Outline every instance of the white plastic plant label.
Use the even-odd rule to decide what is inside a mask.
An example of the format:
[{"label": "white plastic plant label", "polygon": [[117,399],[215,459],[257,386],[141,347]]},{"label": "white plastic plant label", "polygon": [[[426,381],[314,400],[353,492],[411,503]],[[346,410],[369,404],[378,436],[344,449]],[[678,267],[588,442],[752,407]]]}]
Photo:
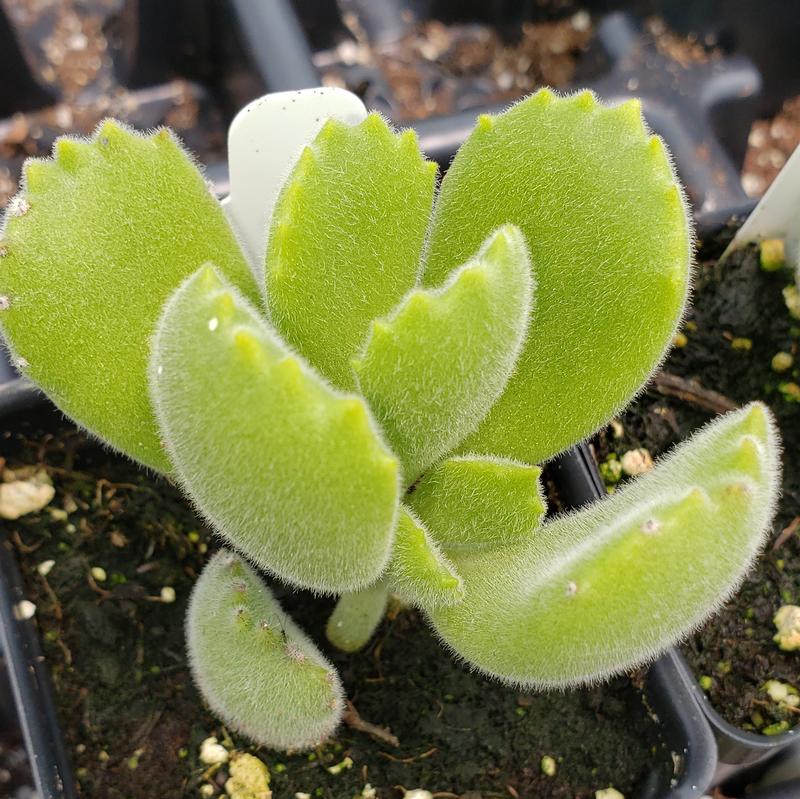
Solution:
[{"label": "white plastic plant label", "polygon": [[252,261],[258,275],[262,273],[268,225],[279,192],[305,145],[312,141],[327,119],[333,117],[353,126],[365,118],[367,113],[362,101],[350,92],[336,88],[318,88],[269,94],[250,103],[237,114],[230,126],[228,137],[229,156],[230,194],[223,202],[227,215]]},{"label": "white plastic plant label", "polygon": [[796,270],[800,269],[800,226],[797,221],[800,217],[800,148],[798,146],[748,218],[739,230],[724,254],[723,258],[733,251],[747,244],[773,238],[783,239],[787,263]]}]

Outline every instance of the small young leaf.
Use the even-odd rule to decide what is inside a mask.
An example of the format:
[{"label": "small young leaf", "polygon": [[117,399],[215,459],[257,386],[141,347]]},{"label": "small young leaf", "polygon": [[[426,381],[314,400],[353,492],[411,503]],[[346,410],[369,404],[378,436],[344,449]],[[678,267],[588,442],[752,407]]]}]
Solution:
[{"label": "small young leaf", "polygon": [[355,592],[345,594],[339,598],[326,626],[326,636],[331,643],[339,649],[346,652],[356,652],[367,644],[384,616],[389,595],[389,587],[385,580],[380,580],[373,585]]},{"label": "small young leaf", "polygon": [[313,643],[282,609],[256,573],[241,558],[223,549],[211,559],[194,586],[186,620],[188,652],[194,679],[211,708],[228,725],[261,745],[283,750],[311,748],[321,743],[339,724],[344,708],[343,690],[337,673]]},{"label": "small young leaf", "polygon": [[533,282],[524,239],[518,229],[505,225],[490,237],[473,260],[454,272],[441,289],[414,289],[388,319],[373,322],[363,355],[353,363],[360,391],[369,402],[392,447],[402,460],[406,484],[413,483],[420,473],[459,444],[478,425],[505,388],[525,338],[532,304]]},{"label": "small young leaf", "polygon": [[398,463],[380,439],[363,399],[332,390],[297,356],[291,353],[232,287],[223,283],[213,268],[207,265],[185,282],[167,303],[154,340],[150,371],[151,389],[159,423],[180,484],[220,534],[257,564],[296,585],[325,592],[350,592],[377,580],[389,558],[399,494]]},{"label": "small young leaf", "polygon": [[406,499],[406,503],[424,522],[436,542],[448,551],[476,550],[494,548],[529,539],[540,524],[546,509],[543,492],[539,483],[541,468],[503,459],[471,455],[451,458],[425,474]]},{"label": "small young leaf", "polygon": [[697,627],[725,602],[742,580],[764,540],[773,515],[779,485],[779,444],[776,430],[764,405],[756,403],[713,422],[657,465],[654,470],[616,491],[610,498],[545,524],[528,540],[507,548],[477,553],[447,552],[464,581],[466,599],[454,607],[434,607],[428,611],[436,630],[449,645],[473,665],[510,682],[541,687],[567,685],[595,681],[646,662]]},{"label": "small young leaf", "polygon": [[222,273],[250,298],[258,298],[258,290],[221,209],[192,160],[166,129],[146,137],[109,120],[100,125],[92,141],[61,138],[54,144],[54,161],[28,160],[24,190],[10,206],[0,241],[0,294],[8,296],[9,308],[0,314],[3,330],[16,356],[26,364],[24,371],[65,413],[116,448],[158,471],[169,471],[169,463],[161,445],[147,390],[146,371],[150,341],[161,307],[174,289],[203,263],[212,259]]},{"label": "small young leaf", "polygon": [[425,285],[438,285],[493,230],[505,223],[517,224],[525,235],[537,279],[537,311],[513,378],[478,430],[464,442],[461,450],[491,453],[533,463],[547,459],[585,437],[614,415],[638,390],[666,352],[681,315],[687,291],[690,260],[690,235],[685,204],[662,141],[645,130],[637,100],[610,109],[597,103],[591,92],[560,98],[543,89],[496,117],[484,116],[458,154],[443,181],[430,232],[424,279]]},{"label": "small young leaf", "polygon": [[439,549],[421,522],[407,508],[402,507],[399,516],[393,554],[386,575],[391,590],[407,600],[424,608],[455,604],[463,599],[462,582],[452,565]]},{"label": "small young leaf", "polygon": [[354,128],[333,119],[327,122],[313,144],[306,148],[278,198],[269,234],[266,262],[267,297],[272,320],[281,334],[325,376],[341,388],[353,388],[350,361],[364,341],[370,321],[388,313],[416,282],[420,255],[432,205],[436,166],[422,158],[414,132],[393,133],[379,115],[373,113]]}]

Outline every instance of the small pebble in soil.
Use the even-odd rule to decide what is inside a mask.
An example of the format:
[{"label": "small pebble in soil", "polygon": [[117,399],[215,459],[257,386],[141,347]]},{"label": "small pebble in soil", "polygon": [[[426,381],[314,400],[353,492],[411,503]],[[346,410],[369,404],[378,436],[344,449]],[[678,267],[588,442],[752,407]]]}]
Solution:
[{"label": "small pebble in soil", "polygon": [[759,262],[762,270],[769,272],[777,271],[781,269],[785,266],[785,254],[784,239],[773,238],[764,240],[761,244],[760,251],[760,258]]},{"label": "small pebble in soil", "polygon": [[200,745],[199,760],[207,765],[218,765],[227,762],[229,756],[226,748],[219,743],[217,738],[212,736],[204,740]]},{"label": "small pebble in soil", "polygon": [[38,564],[37,569],[38,574],[45,578],[49,574],[55,564],[55,560],[49,559]]},{"label": "small pebble in soil", "polygon": [[231,758],[230,777],[225,784],[225,790],[231,799],[271,799],[272,793],[269,788],[270,773],[265,763],[254,755],[246,753],[234,753]]},{"label": "small pebble in soil", "polygon": [[624,453],[621,459],[621,464],[623,472],[629,476],[635,476],[643,474],[649,471],[653,468],[653,459],[648,450],[644,448],[637,448]]},{"label": "small pebble in soil", "polygon": [[335,776],[340,774],[343,770],[347,769],[352,768],[353,764],[353,760],[349,757],[345,757],[342,761],[327,768],[327,770],[330,774]]},{"label": "small pebble in soil", "polygon": [[405,792],[402,799],[434,799],[433,795],[430,791],[423,789],[418,788],[408,791],[404,790]]},{"label": "small pebble in soil", "polygon": [[32,619],[36,612],[36,605],[32,602],[28,600],[22,600],[14,606],[14,615],[16,619],[22,621]]},{"label": "small pebble in soil", "polygon": [[800,293],[795,285],[789,285],[784,288],[782,292],[785,304],[792,318],[796,319],[800,319]]},{"label": "small pebble in soil", "polygon": [[777,629],[777,632],[773,639],[782,651],[795,651],[800,649],[800,606],[792,605],[782,605],[774,615],[773,621]]},{"label": "small pebble in soil", "polygon": [[107,574],[105,569],[99,566],[95,566],[91,568],[90,573],[93,579],[97,582],[103,582],[107,580]]},{"label": "small pebble in soil", "polygon": [[45,472],[37,472],[29,479],[13,479],[13,472],[10,472],[12,480],[0,484],[0,518],[11,520],[15,520],[25,515],[42,509],[51,502],[55,494],[52,482]]},{"label": "small pebble in soil", "polygon": [[789,707],[797,707],[800,703],[800,696],[797,689],[792,685],[775,680],[770,680],[765,683],[763,687],[766,692],[774,702],[785,705]]},{"label": "small pebble in soil", "polygon": [[176,593],[174,588],[170,586],[163,586],[160,592],[160,598],[161,602],[168,604],[174,603],[176,600]]},{"label": "small pebble in soil", "polygon": [[677,332],[673,338],[672,342],[673,346],[678,348],[682,348],[686,346],[688,342],[687,336],[682,332]]},{"label": "small pebble in soil", "polygon": [[625,799],[624,795],[613,787],[608,788],[595,791],[595,799]]},{"label": "small pebble in soil", "polygon": [[551,777],[555,776],[557,769],[557,764],[555,759],[548,755],[546,755],[541,758],[540,766],[542,773],[546,776]]},{"label": "small pebble in soil", "polygon": [[792,367],[794,363],[794,358],[790,353],[782,351],[774,355],[771,361],[771,368],[776,372],[781,373],[786,371]]}]

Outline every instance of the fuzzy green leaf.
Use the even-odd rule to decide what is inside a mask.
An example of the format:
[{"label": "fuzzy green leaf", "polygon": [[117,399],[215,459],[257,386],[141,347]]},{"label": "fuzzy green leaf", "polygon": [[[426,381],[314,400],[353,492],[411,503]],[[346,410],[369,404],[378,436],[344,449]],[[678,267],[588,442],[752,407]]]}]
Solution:
[{"label": "fuzzy green leaf", "polygon": [[10,306],[0,314],[4,333],[24,370],[66,414],[116,448],[158,471],[169,471],[169,464],[161,445],[147,389],[146,370],[150,340],[162,306],[173,290],[202,264],[212,259],[223,274],[248,296],[255,299],[259,292],[221,209],[192,160],[166,129],[150,136],[139,135],[111,121],[104,122],[91,142],[65,138],[55,142],[54,161],[30,160],[26,163],[24,191],[10,204],[0,246],[0,291]]},{"label": "fuzzy green leaf", "polygon": [[261,745],[279,749],[306,749],[320,744],[338,725],[344,709],[343,691],[336,671],[314,644],[283,610],[256,573],[232,552],[222,550],[211,559],[194,586],[186,621],[188,650],[193,676],[201,692],[214,712],[228,725]]},{"label": "fuzzy green leaf", "polygon": [[184,283],[168,302],[154,339],[150,371],[151,389],[159,423],[180,483],[199,509],[228,541],[260,566],[297,585],[325,592],[344,592],[366,586],[378,578],[389,558],[399,493],[398,462],[382,443],[363,399],[332,390],[297,356],[291,353],[232,287],[223,283],[213,268],[207,265]]},{"label": "fuzzy green leaf", "polygon": [[506,225],[490,236],[474,259],[453,273],[441,289],[414,289],[388,318],[373,322],[362,357],[352,363],[360,391],[369,402],[392,447],[402,460],[406,484],[413,483],[420,473],[459,444],[480,423],[505,388],[527,333],[533,290],[533,282],[524,239],[518,229]]},{"label": "fuzzy green leaf", "polygon": [[347,593],[340,597],[326,625],[326,635],[329,641],[340,650],[347,652],[356,652],[367,644],[384,616],[389,595],[389,587],[385,580],[380,580],[373,585],[356,592]]},{"label": "fuzzy green leaf", "polygon": [[462,581],[450,562],[443,554],[422,523],[409,509],[402,507],[399,516],[393,554],[386,574],[386,578],[392,591],[408,601],[425,608],[456,604],[463,599]]},{"label": "fuzzy green leaf", "polygon": [[482,116],[445,177],[434,213],[424,273],[424,284],[436,286],[474,251],[490,232],[506,222],[518,225],[526,237],[537,279],[537,311],[513,378],[477,432],[466,440],[461,451],[488,452],[532,463],[542,461],[582,439],[614,415],[644,383],[667,349],[680,318],[687,292],[690,261],[690,233],[684,200],[662,141],[646,132],[637,100],[611,109],[598,104],[591,92],[561,99],[544,89],[496,117]]},{"label": "fuzzy green leaf", "polygon": [[333,119],[327,122],[313,144],[305,149],[277,201],[269,234],[266,261],[267,297],[272,320],[282,335],[324,375],[341,388],[353,388],[350,360],[363,344],[370,321],[388,313],[416,282],[420,255],[432,205],[436,167],[422,158],[414,131],[394,134],[379,115],[372,113],[362,123],[352,127]]},{"label": "fuzzy green leaf", "polygon": [[600,679],[648,661],[695,628],[724,603],[743,578],[764,541],[773,513],[779,485],[779,445],[776,429],[765,407],[757,403],[718,419],[659,463],[654,470],[620,489],[609,498],[545,524],[531,539],[508,548],[476,553],[448,553],[464,582],[467,597],[460,605],[429,610],[433,624],[445,641],[474,666],[511,682],[536,686],[563,686]]},{"label": "fuzzy green leaf", "polygon": [[539,526],[546,509],[543,493],[539,481],[541,468],[503,459],[472,455],[451,458],[425,474],[406,499],[406,503],[423,521],[433,537],[446,551],[487,549],[504,546],[530,538]]}]

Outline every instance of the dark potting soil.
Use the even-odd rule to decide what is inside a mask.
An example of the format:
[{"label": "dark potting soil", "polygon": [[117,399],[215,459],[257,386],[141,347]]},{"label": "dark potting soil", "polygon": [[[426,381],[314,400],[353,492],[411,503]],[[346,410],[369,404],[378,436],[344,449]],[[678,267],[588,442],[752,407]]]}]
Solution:
[{"label": "dark potting soil", "polygon": [[[331,799],[359,797],[369,782],[380,799],[403,796],[403,790],[421,787],[444,796],[589,799],[596,789],[613,785],[630,799],[647,774],[671,761],[638,691],[629,679],[617,679],[607,686],[561,694],[523,694],[476,675],[451,660],[419,617],[408,611],[392,613],[366,651],[352,656],[330,653],[363,720],[388,728],[400,740],[397,748],[347,725],[315,752],[290,755],[254,748],[225,729],[205,708],[192,683],[184,654],[183,617],[191,587],[215,543],[176,489],[55,422],[3,432],[4,479],[22,479],[43,468],[55,486],[55,497],[45,509],[2,524],[20,560],[53,679],[61,724],[83,796],[108,798],[197,796],[200,785],[213,784],[216,796],[224,793],[226,766],[215,772],[198,761],[198,745],[211,734],[231,748],[255,753],[269,766],[275,797],[293,797],[297,791]],[[274,588],[289,611],[320,641],[330,602],[278,588]],[[539,763],[545,754],[556,760],[556,776],[544,776]],[[327,771],[348,756],[354,764],[335,775]]]},{"label": "dark potting soil", "polygon": [[[682,647],[715,708],[731,723],[751,731],[774,734],[800,723],[800,711],[771,699],[763,687],[768,680],[778,680],[800,690],[800,652],[782,652],[774,641],[773,615],[783,605],[800,603],[800,537],[794,532],[800,522],[800,399],[798,363],[779,374],[771,366],[773,355],[786,351],[797,360],[800,322],[789,314],[782,291],[794,281],[790,270],[768,273],[760,269],[756,247],[736,253],[722,265],[716,261],[730,232],[719,241],[710,243],[701,251],[695,277],[693,305],[683,327],[684,341],[672,351],[661,373],[620,419],[622,430],[606,429],[594,443],[601,463],[612,452],[620,456],[631,448],[645,447],[654,457],[664,452],[712,418],[715,413],[701,404],[723,411],[726,398],[737,406],[759,398],[772,408],[783,438],[783,493],[774,526],[764,551],[735,597]],[[707,390],[724,395],[717,398]]]}]

